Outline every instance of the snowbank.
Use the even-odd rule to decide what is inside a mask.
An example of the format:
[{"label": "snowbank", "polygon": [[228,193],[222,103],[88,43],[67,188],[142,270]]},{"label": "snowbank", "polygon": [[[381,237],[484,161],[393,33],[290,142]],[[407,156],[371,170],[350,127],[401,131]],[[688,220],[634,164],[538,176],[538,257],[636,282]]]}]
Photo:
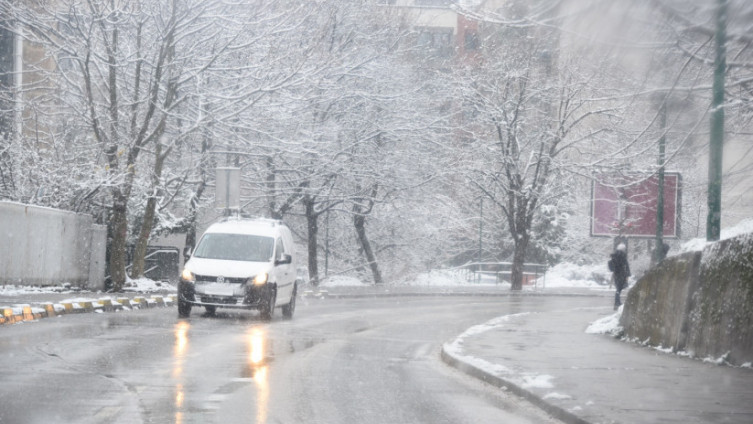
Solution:
[{"label": "snowbank", "polygon": [[[610,274],[605,264],[591,265],[580,265],[569,263],[561,263],[549,269],[544,277],[539,278],[536,283],[538,288],[604,288],[608,286]],[[439,287],[470,286],[505,287],[509,288],[510,284],[506,282],[498,282],[493,275],[484,275],[478,280],[474,274],[462,269],[452,268],[435,270],[419,274],[413,279],[401,281],[395,284],[401,286]],[[321,281],[320,287],[360,287],[370,285],[355,277],[343,276],[331,276]]]},{"label": "snowbank", "polygon": [[342,275],[336,275],[334,276],[330,276],[324,279],[320,283],[320,287],[359,287],[368,285],[355,277],[346,276]]},{"label": "snowbank", "polygon": [[[735,226],[721,229],[720,240],[728,239],[746,233],[753,233],[753,218],[749,218],[742,221]],[[705,238],[699,238],[693,239],[683,244],[680,248],[680,253],[696,251],[702,251],[708,243]]]},{"label": "snowbank", "polygon": [[544,278],[540,278],[536,284],[550,288],[570,287],[581,288],[600,288],[609,285],[609,272],[605,264],[593,265],[578,265],[570,263],[562,263],[554,266],[548,270]]},{"label": "snowbank", "polygon": [[431,286],[442,287],[462,285],[487,286],[492,286],[499,285],[494,276],[484,276],[479,280],[473,279],[473,274],[469,274],[468,271],[459,269],[442,269],[440,270],[433,270],[426,273],[419,274],[413,281],[409,281],[402,283],[406,285],[423,286]]},{"label": "snowbank", "polygon": [[[48,294],[87,293],[91,293],[91,291],[74,286],[68,283],[55,286],[28,286],[6,285],[0,285],[0,296],[15,296],[27,294]],[[177,288],[173,285],[165,282],[159,282],[146,278],[142,278],[135,280],[128,279],[124,285],[124,292],[146,293],[163,292],[177,292]]]},{"label": "snowbank", "polygon": [[618,335],[622,333],[623,329],[619,324],[624,305],[619,307],[616,313],[605,317],[591,323],[586,329],[586,333],[593,334],[607,334]]},{"label": "snowbank", "polygon": [[70,284],[66,284],[57,286],[20,286],[9,284],[11,285],[0,285],[0,296],[15,296],[25,294],[30,294],[63,293],[81,292],[80,288],[71,286]]},{"label": "snowbank", "polygon": [[146,278],[142,278],[135,280],[128,279],[124,285],[123,291],[127,292],[148,293],[168,291],[171,292],[177,292],[177,287],[167,282],[159,282]]}]

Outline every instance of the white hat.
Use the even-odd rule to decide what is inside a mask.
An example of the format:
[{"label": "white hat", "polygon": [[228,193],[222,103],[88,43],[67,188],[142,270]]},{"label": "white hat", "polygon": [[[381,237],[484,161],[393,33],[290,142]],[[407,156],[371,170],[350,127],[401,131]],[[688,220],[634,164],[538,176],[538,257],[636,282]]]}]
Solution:
[{"label": "white hat", "polygon": [[626,249],[626,248],[625,244],[621,243],[616,247],[618,248],[615,248],[619,251],[625,251]]}]

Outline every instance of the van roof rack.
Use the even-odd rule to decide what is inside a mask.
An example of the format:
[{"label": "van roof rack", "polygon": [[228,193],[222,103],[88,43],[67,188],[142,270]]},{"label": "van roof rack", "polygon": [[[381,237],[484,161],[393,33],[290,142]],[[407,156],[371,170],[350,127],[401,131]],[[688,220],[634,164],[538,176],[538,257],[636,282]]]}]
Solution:
[{"label": "van roof rack", "polygon": [[220,218],[217,222],[240,221],[253,221],[263,223],[269,223],[272,227],[284,224],[283,220],[257,216],[255,216],[241,212],[236,215],[226,215]]}]

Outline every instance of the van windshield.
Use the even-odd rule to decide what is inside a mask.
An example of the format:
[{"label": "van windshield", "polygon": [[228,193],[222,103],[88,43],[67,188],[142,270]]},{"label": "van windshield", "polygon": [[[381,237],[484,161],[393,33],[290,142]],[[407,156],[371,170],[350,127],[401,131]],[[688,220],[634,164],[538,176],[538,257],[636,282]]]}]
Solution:
[{"label": "van windshield", "polygon": [[264,262],[270,261],[273,255],[274,238],[261,236],[242,234],[210,233],[206,233],[202,238],[195,251],[193,256],[200,258],[241,261]]}]

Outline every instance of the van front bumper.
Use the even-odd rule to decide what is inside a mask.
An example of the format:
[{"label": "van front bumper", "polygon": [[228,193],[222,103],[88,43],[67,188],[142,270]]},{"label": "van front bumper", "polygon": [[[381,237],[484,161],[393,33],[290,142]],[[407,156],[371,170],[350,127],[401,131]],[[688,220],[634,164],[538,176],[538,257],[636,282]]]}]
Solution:
[{"label": "van front bumper", "polygon": [[[178,285],[178,300],[196,306],[207,306],[221,308],[246,309],[259,309],[272,296],[274,296],[274,285],[269,283],[259,286],[255,286],[241,285],[242,290],[236,290],[233,295],[205,294],[202,289],[201,283],[197,283],[181,280]],[[235,294],[240,291],[243,294]],[[196,285],[199,284],[198,290]]]}]

